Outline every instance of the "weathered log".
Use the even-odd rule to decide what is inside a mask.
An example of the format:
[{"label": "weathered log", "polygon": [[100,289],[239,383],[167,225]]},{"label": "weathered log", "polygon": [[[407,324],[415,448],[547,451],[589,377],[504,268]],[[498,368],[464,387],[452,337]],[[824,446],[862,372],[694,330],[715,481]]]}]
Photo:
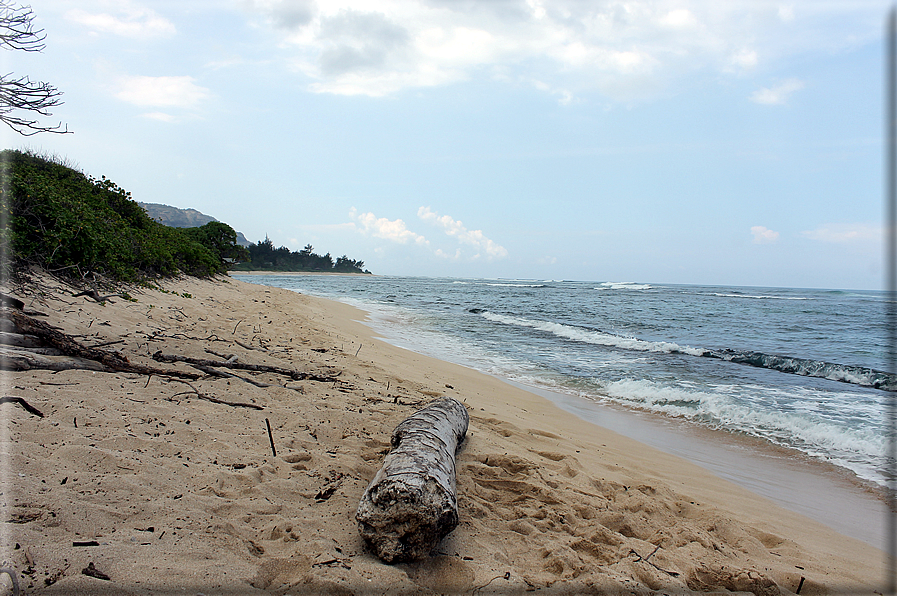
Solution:
[{"label": "weathered log", "polygon": [[464,405],[451,398],[441,398],[434,401],[399,424],[392,435],[392,449],[362,497],[356,515],[361,535],[379,558],[388,563],[414,560],[428,555],[444,537],[456,527],[459,520],[456,493],[455,453],[466,435],[469,417]]},{"label": "weathered log", "polygon": [[29,348],[42,346],[40,339],[35,336],[29,335],[25,335],[12,332],[0,331],[0,345],[9,346],[24,347]]},{"label": "weathered log", "polygon": [[114,372],[102,363],[96,361],[77,357],[40,354],[23,350],[0,349],[0,370],[22,371],[36,369],[57,371],[72,370],[89,370],[103,372]]},{"label": "weathered log", "polygon": [[0,365],[8,370],[27,370],[31,368],[45,368],[51,370],[87,369],[108,372],[125,372],[148,375],[188,378],[194,380],[198,379],[201,375],[174,370],[166,370],[129,362],[127,357],[119,353],[83,346],[72,337],[45,322],[37,320],[19,311],[7,308],[1,313],[0,322],[9,322],[12,326],[11,331],[24,335],[35,336],[48,346],[71,358],[45,367],[45,363],[20,354],[10,354],[0,359]]}]

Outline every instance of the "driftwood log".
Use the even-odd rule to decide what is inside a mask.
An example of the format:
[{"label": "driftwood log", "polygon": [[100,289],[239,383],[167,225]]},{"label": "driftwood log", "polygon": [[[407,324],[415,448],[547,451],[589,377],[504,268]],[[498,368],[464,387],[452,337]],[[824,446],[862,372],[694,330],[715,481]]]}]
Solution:
[{"label": "driftwood log", "polygon": [[463,404],[451,398],[440,398],[400,423],[393,432],[392,447],[382,466],[362,496],[356,515],[361,535],[379,558],[388,563],[414,560],[429,555],[443,537],[456,527],[459,520],[456,493],[455,454],[468,429],[469,416]]}]

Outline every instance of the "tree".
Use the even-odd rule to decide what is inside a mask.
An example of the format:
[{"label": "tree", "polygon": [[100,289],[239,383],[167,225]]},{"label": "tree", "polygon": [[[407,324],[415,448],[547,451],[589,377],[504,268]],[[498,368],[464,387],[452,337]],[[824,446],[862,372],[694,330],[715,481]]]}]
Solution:
[{"label": "tree", "polygon": [[247,249],[236,244],[237,238],[236,232],[229,225],[216,221],[212,221],[200,227],[188,228],[183,229],[189,237],[199,242],[218,256],[223,266],[235,262],[249,260],[249,254]]},{"label": "tree", "polygon": [[[48,83],[30,80],[29,76],[17,76],[10,73],[0,76],[0,120],[23,136],[30,136],[43,132],[51,132],[61,134],[69,133],[67,126],[61,131],[62,122],[53,127],[40,124],[39,120],[30,118],[34,113],[44,117],[52,115],[49,109],[63,104],[60,91]],[[29,6],[17,7],[9,0],[0,0],[0,47],[10,50],[20,50],[28,52],[41,52],[45,47],[44,41],[46,37],[42,29],[34,30],[33,25],[34,14]],[[24,111],[29,113],[24,116],[16,115]]]}]

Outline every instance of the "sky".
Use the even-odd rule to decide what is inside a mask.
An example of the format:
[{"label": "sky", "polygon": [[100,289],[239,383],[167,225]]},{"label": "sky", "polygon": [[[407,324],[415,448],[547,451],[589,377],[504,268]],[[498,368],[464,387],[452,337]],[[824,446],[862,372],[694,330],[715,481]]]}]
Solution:
[{"label": "sky", "polygon": [[1,50],[2,70],[52,84],[65,94],[45,124],[63,123],[73,134],[24,136],[1,130],[3,146],[58,155],[90,175],[110,178],[142,202],[193,208],[227,223],[254,242],[269,237],[276,245],[359,259],[375,274],[860,289],[883,288],[883,32],[889,2],[876,0],[244,0],[34,0],[35,25],[47,34],[41,54]]}]

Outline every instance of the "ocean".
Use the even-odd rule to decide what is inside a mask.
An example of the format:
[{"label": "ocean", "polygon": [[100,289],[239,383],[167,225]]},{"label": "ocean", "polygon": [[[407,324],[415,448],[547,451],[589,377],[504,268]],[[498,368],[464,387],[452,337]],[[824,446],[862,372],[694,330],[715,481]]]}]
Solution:
[{"label": "ocean", "polygon": [[239,279],[347,302],[370,313],[369,326],[393,344],[535,388],[563,394],[569,399],[646,412],[676,424],[757,439],[800,457],[835,465],[865,483],[882,487],[895,462],[886,460],[887,427],[884,408],[897,390],[897,377],[887,373],[885,292],[869,291],[679,285],[606,281],[506,280],[375,276],[233,275]]}]

